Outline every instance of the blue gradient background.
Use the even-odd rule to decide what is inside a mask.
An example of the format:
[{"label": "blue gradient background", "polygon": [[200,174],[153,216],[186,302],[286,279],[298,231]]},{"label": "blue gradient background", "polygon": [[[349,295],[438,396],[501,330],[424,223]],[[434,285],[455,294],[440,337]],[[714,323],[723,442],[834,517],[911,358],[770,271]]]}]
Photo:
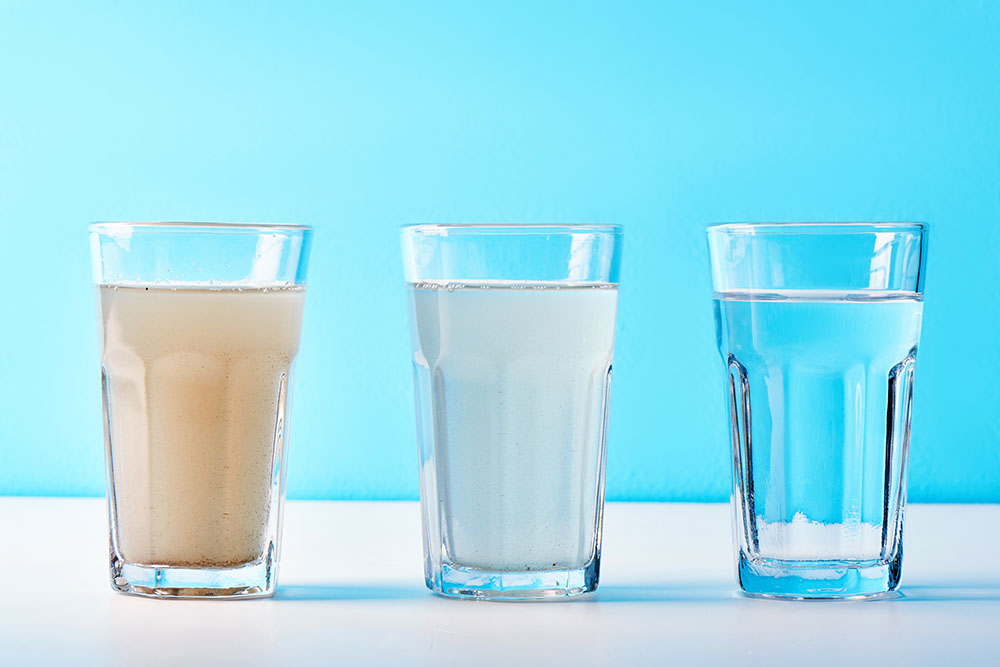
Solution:
[{"label": "blue gradient background", "polygon": [[626,228],[607,484],[609,499],[724,500],[730,483],[721,369],[715,346],[703,225],[720,220],[922,220],[932,223],[924,334],[918,362],[909,498],[919,501],[1000,501],[1000,354],[994,338],[1000,324],[997,271],[1000,221],[1000,2],[695,3],[683,2],[176,3],[39,2],[0,0],[0,426],[0,494],[100,495],[103,479],[97,330],[85,224],[106,219],[256,220],[307,223],[317,228],[293,417],[289,495],[298,498],[415,498],[417,474],[406,316],[396,228],[403,223],[483,221],[618,222]]}]

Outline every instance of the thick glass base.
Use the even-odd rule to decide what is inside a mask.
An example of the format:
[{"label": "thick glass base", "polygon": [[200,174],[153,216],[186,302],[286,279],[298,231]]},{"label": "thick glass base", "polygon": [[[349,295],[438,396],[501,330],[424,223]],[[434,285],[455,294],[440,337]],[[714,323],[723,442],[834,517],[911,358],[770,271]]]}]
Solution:
[{"label": "thick glass base", "polygon": [[901,566],[901,554],[891,561],[814,561],[804,560],[750,559],[741,552],[739,556],[738,571],[739,584],[743,592],[749,596],[792,599],[854,599],[878,596],[895,590],[898,586]]},{"label": "thick glass base", "polygon": [[259,561],[232,568],[192,568],[139,565],[125,562],[113,554],[111,561],[111,584],[113,589],[119,592],[139,596],[161,598],[214,598],[227,599],[268,597],[274,594],[276,582],[276,564],[272,557],[273,550],[268,555]]},{"label": "thick glass base", "polygon": [[450,597],[491,600],[537,600],[567,598],[582,595],[596,590],[599,577],[599,560],[595,558],[592,562],[583,568],[512,572],[483,570],[444,563],[435,578],[428,578],[425,583],[435,593]]}]

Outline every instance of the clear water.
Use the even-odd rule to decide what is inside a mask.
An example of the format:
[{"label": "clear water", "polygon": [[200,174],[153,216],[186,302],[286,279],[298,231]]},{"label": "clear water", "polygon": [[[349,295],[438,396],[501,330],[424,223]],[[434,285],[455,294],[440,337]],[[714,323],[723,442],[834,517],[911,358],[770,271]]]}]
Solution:
[{"label": "clear water", "polygon": [[912,293],[787,291],[774,293],[727,293],[714,295],[718,345],[729,371],[728,401],[733,429],[737,539],[746,558],[783,561],[846,561],[886,563],[899,554],[905,468],[914,357],[921,324],[922,302]]},{"label": "clear water", "polygon": [[433,562],[439,557],[455,565],[492,571],[531,571],[580,568],[593,560],[597,548],[602,487],[603,441],[612,357],[617,290],[614,286],[506,283],[495,282],[470,285],[419,284],[410,286],[414,363],[421,461],[421,489],[427,551]]}]

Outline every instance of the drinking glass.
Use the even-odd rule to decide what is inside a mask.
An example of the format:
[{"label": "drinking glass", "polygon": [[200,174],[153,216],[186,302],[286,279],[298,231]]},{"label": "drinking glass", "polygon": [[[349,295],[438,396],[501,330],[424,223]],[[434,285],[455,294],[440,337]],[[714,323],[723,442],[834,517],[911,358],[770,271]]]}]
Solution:
[{"label": "drinking glass", "polygon": [[402,228],[402,247],[409,298],[418,437],[426,586],[437,593],[455,597],[528,599],[578,595],[594,590],[598,585],[608,408],[621,251],[621,227],[600,225],[421,225]]},{"label": "drinking glass", "polygon": [[926,225],[916,223],[789,223],[781,224],[725,224],[708,227],[718,348],[726,368],[733,461],[734,536],[739,586],[749,595],[800,598],[864,597],[894,590],[899,584],[915,360],[920,332],[927,238]]},{"label": "drinking glass", "polygon": [[277,577],[288,436],[289,400],[293,363],[298,350],[305,294],[305,281],[312,230],[307,227],[277,224],[139,223],[97,223],[90,227],[94,279],[97,286],[102,332],[102,372],[112,588],[125,593],[158,597],[259,597],[273,595]]}]

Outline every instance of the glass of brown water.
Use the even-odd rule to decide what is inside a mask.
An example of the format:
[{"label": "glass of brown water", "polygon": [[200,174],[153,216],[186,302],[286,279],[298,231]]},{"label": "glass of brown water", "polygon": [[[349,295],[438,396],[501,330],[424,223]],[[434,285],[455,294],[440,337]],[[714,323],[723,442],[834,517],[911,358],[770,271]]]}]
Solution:
[{"label": "glass of brown water", "polygon": [[293,365],[299,346],[312,229],[293,225],[122,222],[93,224],[90,229],[94,278],[97,286],[102,332],[102,375],[110,537],[110,574],[114,590],[153,597],[259,597],[272,595],[276,584],[288,436],[289,399]]}]

